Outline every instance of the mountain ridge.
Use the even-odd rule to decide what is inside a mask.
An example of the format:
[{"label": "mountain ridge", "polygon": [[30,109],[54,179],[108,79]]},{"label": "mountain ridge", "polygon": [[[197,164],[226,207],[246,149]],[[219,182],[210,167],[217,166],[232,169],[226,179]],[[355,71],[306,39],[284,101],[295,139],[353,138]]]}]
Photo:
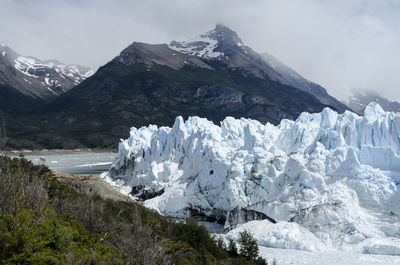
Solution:
[{"label": "mountain ridge", "polygon": [[0,72],[0,84],[12,86],[24,94],[35,98],[48,99],[64,93],[94,73],[90,68],[78,65],[67,65],[62,63],[57,60],[40,60],[31,56],[22,56],[7,46],[0,44],[0,61],[1,65]]},{"label": "mountain ridge", "polygon": [[[235,32],[224,26],[218,25],[203,41],[195,43],[208,50],[201,53],[208,56],[201,57],[171,49],[171,45],[134,42],[103,66],[94,74],[70,90],[54,98],[37,109],[30,117],[34,124],[30,129],[12,127],[11,135],[26,139],[20,148],[28,143],[49,148],[74,148],[87,147],[91,148],[115,146],[116,140],[123,137],[130,126],[138,127],[153,124],[171,126],[177,116],[203,116],[219,124],[226,116],[253,118],[265,123],[270,122],[276,124],[282,119],[295,119],[302,111],[317,112],[329,105],[320,102],[318,97],[290,85],[284,80],[283,76],[266,63],[263,58],[249,47],[245,46]],[[345,107],[332,104],[330,108],[343,112]],[[216,38],[213,45],[211,38]],[[211,44],[212,48],[206,48]]]},{"label": "mountain ridge", "polygon": [[249,47],[245,45],[241,38],[233,30],[222,24],[217,24],[213,30],[187,41],[172,41],[169,45],[170,48],[183,53],[203,58],[207,60],[218,60],[222,61],[232,68],[242,68],[262,79],[265,75],[274,80],[290,86],[295,87],[315,96],[324,104],[334,106],[340,113],[349,108],[347,106],[328,94],[325,88],[304,78],[295,71],[272,56],[266,53],[259,54]]}]

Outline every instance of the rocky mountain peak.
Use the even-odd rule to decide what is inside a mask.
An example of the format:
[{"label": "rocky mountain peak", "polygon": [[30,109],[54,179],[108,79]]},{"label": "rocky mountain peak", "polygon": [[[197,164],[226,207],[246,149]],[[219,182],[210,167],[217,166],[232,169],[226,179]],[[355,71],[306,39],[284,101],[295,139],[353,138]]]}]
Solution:
[{"label": "rocky mountain peak", "polygon": [[222,24],[217,24],[214,30],[210,31],[210,35],[216,39],[217,39],[219,43],[226,42],[228,42],[239,46],[243,46],[243,42],[242,41],[235,31],[234,31],[228,27]]},{"label": "rocky mountain peak", "polygon": [[244,45],[243,44],[242,39],[238,36],[236,32],[226,26],[222,24],[218,24],[214,27],[216,28],[213,30],[216,36],[216,39],[221,42],[224,41],[228,41],[236,44],[240,46]]},{"label": "rocky mountain peak", "polygon": [[260,55],[251,48],[243,44],[243,42],[236,32],[222,24],[217,24],[214,29],[186,41],[172,41],[168,47],[181,53],[199,57],[207,60],[217,60],[230,69],[238,69],[247,73],[263,79],[265,78],[300,89],[318,98],[324,104],[332,106],[340,112],[343,112],[347,107],[336,99],[330,96],[324,88],[314,83],[307,80],[297,73],[292,69],[269,55]]},{"label": "rocky mountain peak", "polygon": [[222,24],[217,24],[215,28],[205,33],[198,36],[185,41],[173,41],[168,45],[172,49],[178,51],[182,53],[207,59],[221,59],[232,54],[233,50],[239,51],[240,53],[240,48],[244,46],[242,41],[239,37],[236,32],[226,26]]},{"label": "rocky mountain peak", "polygon": [[19,55],[19,54],[14,51],[9,47],[5,45],[1,44],[0,45],[0,56],[4,58],[8,61],[11,62],[16,59]]}]

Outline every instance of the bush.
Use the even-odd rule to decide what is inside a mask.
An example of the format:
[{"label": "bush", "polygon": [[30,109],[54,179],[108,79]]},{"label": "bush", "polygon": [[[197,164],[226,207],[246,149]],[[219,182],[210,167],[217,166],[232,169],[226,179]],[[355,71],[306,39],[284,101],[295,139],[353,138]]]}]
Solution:
[{"label": "bush", "polygon": [[255,259],[250,259],[237,255],[236,244],[230,242],[227,250],[224,244],[211,236],[204,226],[199,226],[195,220],[190,218],[183,222],[177,222],[164,217],[136,202],[115,201],[103,198],[72,183],[67,185],[58,181],[47,167],[34,165],[24,159],[11,159],[0,156],[0,264],[178,264],[237,264],[244,265],[261,264]]},{"label": "bush", "polygon": [[34,166],[25,160],[12,160],[0,156],[0,203],[1,207],[0,218],[0,264],[126,264],[125,260],[119,250],[108,243],[101,242],[93,235],[88,232],[82,223],[73,220],[67,215],[60,215],[54,210],[49,202],[47,190],[49,183],[50,172],[46,167]]}]

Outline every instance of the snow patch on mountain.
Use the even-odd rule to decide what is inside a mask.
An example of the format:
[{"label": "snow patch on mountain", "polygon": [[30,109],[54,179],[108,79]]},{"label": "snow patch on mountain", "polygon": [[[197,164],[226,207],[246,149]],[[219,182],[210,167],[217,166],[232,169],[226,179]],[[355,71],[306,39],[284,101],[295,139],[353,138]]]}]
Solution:
[{"label": "snow patch on mountain", "polygon": [[[35,78],[39,78],[41,73],[45,69],[53,69],[64,78],[68,77],[72,79],[75,84],[79,84],[81,81],[94,74],[93,70],[85,68],[85,69],[79,67],[75,65],[66,65],[58,62],[54,60],[46,61],[41,61],[33,57],[29,57],[19,56],[14,60],[14,64],[15,68],[24,74]],[[48,73],[45,79],[45,83],[50,86],[56,84],[55,80],[49,79],[49,74]]]},{"label": "snow patch on mountain", "polygon": [[190,39],[186,41],[172,41],[168,46],[172,49],[184,54],[188,54],[194,56],[200,57],[206,59],[221,59],[226,56],[224,48],[219,47],[224,46],[228,43],[231,45],[236,46],[242,50],[246,54],[248,54],[247,48],[240,39],[235,32],[223,25],[217,24],[215,29],[212,30],[198,36]]},{"label": "snow patch on mountain", "polygon": [[20,56],[13,62],[15,62],[14,67],[22,73],[29,76],[36,78],[38,78],[39,77],[34,75],[29,72],[33,70],[39,65],[35,64],[35,60],[31,59],[33,58],[22,57]]},{"label": "snow patch on mountain", "polygon": [[[254,231],[259,242],[270,247],[284,247],[302,249],[316,249],[327,248],[355,250],[366,253],[397,254],[400,235],[400,114],[385,112],[378,104],[369,104],[363,117],[347,111],[342,115],[327,108],[318,114],[302,113],[296,121],[284,120],[277,126],[268,123],[264,125],[255,120],[227,118],[218,126],[203,118],[191,117],[185,122],[181,117],[177,118],[172,128],[153,126],[131,129],[130,137],[119,144],[119,154],[110,171],[103,176],[123,192],[143,201],[146,206],[166,215],[178,218],[193,216],[199,219],[214,221],[225,224],[225,229],[234,231],[242,225],[258,227]],[[303,237],[313,238],[311,245],[305,245]],[[393,238],[391,245],[387,243],[387,238]]]},{"label": "snow patch on mountain", "polygon": [[204,58],[218,58],[224,56],[223,52],[215,51],[218,46],[218,41],[215,37],[215,29],[206,33],[196,37],[190,39],[186,41],[176,42],[178,41],[172,41],[168,46],[172,49],[182,53]]},{"label": "snow patch on mountain", "polygon": [[8,67],[18,70],[7,82],[12,82],[9,84],[21,91],[21,92],[30,96],[41,98],[47,98],[62,94],[83,81],[85,79],[94,74],[94,71],[87,67],[76,65],[67,65],[55,60],[47,60],[43,61],[30,56],[23,56],[14,51],[8,46],[0,45],[0,53],[8,63]]}]

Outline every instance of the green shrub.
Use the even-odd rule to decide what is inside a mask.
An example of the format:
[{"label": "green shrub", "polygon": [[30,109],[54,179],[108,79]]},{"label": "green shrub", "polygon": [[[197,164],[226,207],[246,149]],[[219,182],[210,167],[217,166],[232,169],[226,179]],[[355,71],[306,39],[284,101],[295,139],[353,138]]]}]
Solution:
[{"label": "green shrub", "polygon": [[228,239],[228,245],[227,250],[229,254],[229,255],[233,256],[237,256],[238,255],[238,251],[235,241],[232,239]]},{"label": "green shrub", "polygon": [[243,231],[239,233],[239,234],[240,254],[245,257],[246,257],[251,260],[255,260],[257,258],[259,250],[258,247],[256,239],[253,237],[251,233],[246,230]]},{"label": "green shrub", "polygon": [[86,193],[73,183],[67,185],[58,181],[47,167],[34,165],[24,159],[11,159],[0,156],[0,264],[179,264],[264,264],[255,259],[238,256],[236,245],[230,241],[227,250],[224,244],[212,237],[203,226],[199,226],[195,220],[190,218],[183,222],[176,222],[160,215],[136,202],[115,201],[108,199],[104,199],[96,194]]}]

